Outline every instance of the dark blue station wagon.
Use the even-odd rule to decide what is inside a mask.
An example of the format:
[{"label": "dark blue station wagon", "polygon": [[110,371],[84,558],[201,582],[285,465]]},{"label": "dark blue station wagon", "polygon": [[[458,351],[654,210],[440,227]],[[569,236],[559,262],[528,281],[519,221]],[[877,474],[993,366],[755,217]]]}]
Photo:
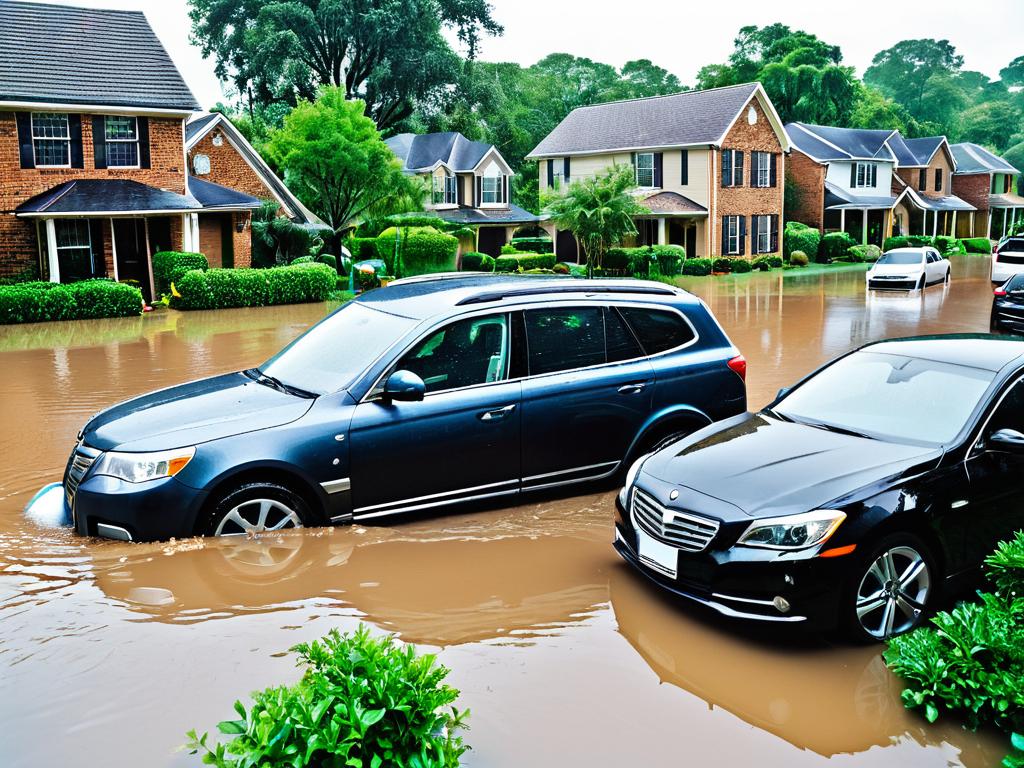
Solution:
[{"label": "dark blue station wagon", "polygon": [[415,278],[364,294],[325,318],[260,367],[172,387],[121,403],[93,417],[81,432],[59,492],[79,534],[138,541],[195,535],[240,535],[294,527],[371,520],[452,504],[607,478],[659,442],[745,411],[745,362],[701,300],[679,289],[649,282],[479,275]]}]

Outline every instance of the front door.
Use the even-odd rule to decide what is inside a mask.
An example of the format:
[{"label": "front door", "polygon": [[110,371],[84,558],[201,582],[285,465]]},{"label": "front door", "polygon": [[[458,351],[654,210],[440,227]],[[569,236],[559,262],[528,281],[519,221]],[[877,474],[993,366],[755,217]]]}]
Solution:
[{"label": "front door", "polygon": [[688,258],[692,258],[696,256],[697,246],[697,229],[696,225],[690,225],[686,231],[686,238],[685,242],[686,256]]},{"label": "front door", "polygon": [[146,245],[145,220],[140,218],[113,219],[115,248],[119,281],[133,280],[137,282],[147,301],[151,301],[148,265],[148,255]]},{"label": "front door", "polygon": [[516,493],[519,487],[520,459],[521,384],[508,379],[512,357],[512,338],[508,314],[492,314],[457,321],[427,335],[391,367],[390,371],[405,370],[417,374],[426,383],[426,397],[420,402],[388,402],[373,392],[356,409],[350,429],[352,466],[351,487],[355,519],[372,518],[397,512],[425,509],[460,500]]}]

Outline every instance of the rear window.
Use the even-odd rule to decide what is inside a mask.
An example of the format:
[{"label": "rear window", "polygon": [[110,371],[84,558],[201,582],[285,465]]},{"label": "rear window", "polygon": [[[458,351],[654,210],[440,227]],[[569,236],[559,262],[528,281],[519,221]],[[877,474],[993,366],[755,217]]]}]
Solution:
[{"label": "rear window", "polygon": [[1010,238],[998,247],[998,252],[1019,252],[1024,253],[1024,238]]},{"label": "rear window", "polygon": [[618,311],[622,314],[638,339],[647,355],[652,355],[682,346],[695,338],[695,334],[687,321],[676,312],[666,310],[629,307],[618,307]]},{"label": "rear window", "polygon": [[1024,291],[1024,274],[1019,274],[1013,276],[1005,285],[1005,291],[1016,293]]}]

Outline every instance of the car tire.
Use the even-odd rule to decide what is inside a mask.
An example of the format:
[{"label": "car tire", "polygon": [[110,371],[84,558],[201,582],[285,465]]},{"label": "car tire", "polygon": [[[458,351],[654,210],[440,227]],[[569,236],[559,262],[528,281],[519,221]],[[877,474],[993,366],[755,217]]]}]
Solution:
[{"label": "car tire", "polygon": [[951,270],[947,269],[946,274],[945,272],[944,282],[945,284],[949,284],[951,280]]},{"label": "car tire", "polygon": [[925,275],[922,275],[919,281],[917,288],[923,291],[926,287],[926,279]]},{"label": "car tire", "polygon": [[845,634],[852,640],[859,643],[882,642],[893,636],[911,631],[925,622],[935,601],[941,582],[941,575],[928,545],[918,537],[910,533],[899,532],[885,536],[865,551],[868,555],[860,557],[852,568],[844,589],[841,607],[841,620]]},{"label": "car tire", "polygon": [[268,482],[250,482],[239,486],[220,495],[209,505],[196,526],[196,534],[204,536],[250,536],[266,532],[273,532],[304,527],[313,523],[313,515],[308,505],[299,494],[280,484]]}]

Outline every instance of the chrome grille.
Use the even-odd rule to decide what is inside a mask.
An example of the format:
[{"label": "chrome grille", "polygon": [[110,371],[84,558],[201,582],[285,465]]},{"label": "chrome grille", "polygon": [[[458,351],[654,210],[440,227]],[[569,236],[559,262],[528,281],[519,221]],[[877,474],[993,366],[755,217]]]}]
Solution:
[{"label": "chrome grille", "polygon": [[665,507],[658,503],[654,498],[638,489],[633,490],[632,511],[637,524],[646,532],[685,551],[697,552],[705,550],[718,531],[720,525],[718,521]]},{"label": "chrome grille", "polygon": [[72,454],[66,471],[64,483],[65,497],[69,508],[73,509],[75,496],[79,486],[89,469],[98,457],[100,453],[79,443]]}]

